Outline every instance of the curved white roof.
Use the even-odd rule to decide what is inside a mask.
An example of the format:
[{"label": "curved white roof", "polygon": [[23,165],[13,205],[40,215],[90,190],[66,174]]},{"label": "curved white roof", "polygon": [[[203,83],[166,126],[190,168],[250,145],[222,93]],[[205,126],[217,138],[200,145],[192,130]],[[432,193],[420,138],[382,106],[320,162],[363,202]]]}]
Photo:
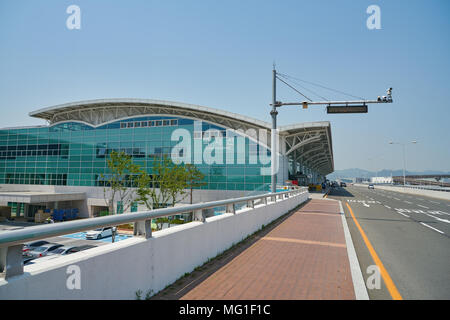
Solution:
[{"label": "curved white roof", "polygon": [[[103,99],[89,100],[62,104],[37,110],[29,113],[30,116],[47,120],[51,124],[68,121],[82,121],[95,127],[119,119],[151,114],[180,116],[208,121],[234,130],[263,129],[270,131],[271,127],[270,123],[238,114],[208,107],[177,102],[147,99],[114,98],[116,99]],[[331,127],[329,121],[322,122],[309,122],[283,126],[279,127],[279,134],[286,140],[286,153],[293,156],[295,160],[301,161],[324,175],[334,172],[334,165],[331,138]],[[307,158],[301,154],[308,154]],[[310,164],[308,160],[314,161]]]}]

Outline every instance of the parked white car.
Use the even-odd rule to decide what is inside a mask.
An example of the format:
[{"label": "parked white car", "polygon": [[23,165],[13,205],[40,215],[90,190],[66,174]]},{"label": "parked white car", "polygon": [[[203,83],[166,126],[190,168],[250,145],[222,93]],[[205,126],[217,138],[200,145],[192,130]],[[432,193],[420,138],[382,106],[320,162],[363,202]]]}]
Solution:
[{"label": "parked white car", "polygon": [[26,255],[30,257],[38,258],[46,256],[48,254],[54,250],[55,250],[63,246],[63,244],[52,243],[48,243],[38,247],[33,248],[33,249],[26,252]]},{"label": "parked white car", "polygon": [[100,239],[105,237],[112,236],[112,231],[114,230],[115,232],[116,228],[117,227],[103,227],[105,228],[100,228],[86,232],[86,239]]}]

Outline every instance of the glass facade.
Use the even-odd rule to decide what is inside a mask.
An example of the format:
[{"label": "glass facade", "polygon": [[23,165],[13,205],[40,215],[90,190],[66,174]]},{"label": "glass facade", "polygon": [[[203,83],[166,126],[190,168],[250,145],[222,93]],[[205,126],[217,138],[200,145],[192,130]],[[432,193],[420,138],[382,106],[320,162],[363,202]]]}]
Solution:
[{"label": "glass facade", "polygon": [[[108,155],[112,150],[123,151],[132,156],[133,161],[151,173],[152,162],[164,155],[170,157],[181,140],[171,141],[173,131],[177,129],[187,129],[183,132],[189,132],[192,146],[202,146],[199,148],[191,148],[192,161],[205,176],[203,189],[222,190],[261,190],[268,191],[271,178],[270,175],[262,175],[261,168],[270,168],[270,163],[262,164],[255,160],[259,151],[270,158],[270,151],[247,138],[237,135],[232,137],[226,129],[206,122],[197,122],[191,119],[179,117],[143,116],[130,119],[122,119],[95,128],[79,122],[65,122],[49,126],[5,129],[0,130],[0,184],[28,184],[82,186],[103,186],[101,174],[108,174],[107,161]],[[211,145],[210,136],[215,136],[214,141],[222,140],[223,152],[214,151],[212,156],[222,158],[216,163],[194,162],[199,153],[204,154]],[[182,157],[188,149],[180,148],[176,153]],[[236,151],[239,143],[246,146],[240,151]],[[230,141],[236,141],[233,146]]]}]

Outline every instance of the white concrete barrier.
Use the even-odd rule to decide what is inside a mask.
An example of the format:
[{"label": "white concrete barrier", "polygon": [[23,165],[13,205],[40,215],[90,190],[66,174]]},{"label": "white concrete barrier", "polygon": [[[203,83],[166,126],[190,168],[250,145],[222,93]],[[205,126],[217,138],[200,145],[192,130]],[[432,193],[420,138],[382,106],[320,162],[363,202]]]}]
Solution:
[{"label": "white concrete barrier", "polygon": [[[409,187],[382,185],[376,185],[375,183],[375,189],[387,190],[408,194],[415,195],[426,196],[438,199],[449,200],[450,200],[450,192],[439,191],[422,189],[409,188]],[[367,188],[367,185],[361,184],[355,184],[353,185]]]},{"label": "white concrete barrier", "polygon": [[142,291],[144,296],[149,291],[155,294],[185,274],[239,242],[265,225],[285,214],[307,200],[310,195],[307,192],[272,203],[258,205],[253,209],[245,208],[234,214],[228,213],[218,216],[207,218],[205,223],[193,222],[154,232],[152,238],[146,239],[136,237],[65,256],[52,260],[25,266],[23,275],[0,280],[0,300],[15,299],[134,299],[138,290]]}]

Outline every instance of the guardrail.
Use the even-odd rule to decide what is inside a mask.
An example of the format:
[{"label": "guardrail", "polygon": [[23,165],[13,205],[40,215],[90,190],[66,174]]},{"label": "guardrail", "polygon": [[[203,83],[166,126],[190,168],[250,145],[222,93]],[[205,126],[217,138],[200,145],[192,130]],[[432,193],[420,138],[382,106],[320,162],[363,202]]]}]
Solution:
[{"label": "guardrail", "polygon": [[193,221],[198,221],[205,222],[208,209],[220,207],[226,207],[225,213],[236,213],[236,204],[245,202],[248,208],[254,208],[256,201],[267,205],[269,198],[271,202],[275,202],[279,199],[288,198],[307,192],[307,188],[298,188],[288,191],[236,198],[176,207],[163,208],[149,211],[141,212],[128,213],[117,215],[101,217],[37,226],[28,227],[18,230],[7,231],[0,233],[0,272],[5,272],[5,278],[17,275],[23,274],[23,265],[22,248],[24,243],[31,241],[104,227],[110,227],[128,223],[134,223],[134,235],[143,237],[148,239],[152,236],[151,223],[152,219],[186,213],[193,212]]},{"label": "guardrail", "polygon": [[407,186],[401,185],[394,185],[392,186],[400,187],[404,187],[414,189],[418,189],[434,191],[449,192],[450,192],[450,188],[448,189],[439,188],[433,187],[428,187],[417,185],[414,186],[410,185],[405,185]]},{"label": "guardrail", "polygon": [[[425,185],[411,185],[393,184],[373,183],[375,186],[387,186],[403,188],[417,189],[433,191],[448,192],[450,192],[450,188],[446,189],[441,187],[441,188],[430,186],[432,187],[428,187]],[[362,183],[360,185],[368,186],[368,183]]]}]

